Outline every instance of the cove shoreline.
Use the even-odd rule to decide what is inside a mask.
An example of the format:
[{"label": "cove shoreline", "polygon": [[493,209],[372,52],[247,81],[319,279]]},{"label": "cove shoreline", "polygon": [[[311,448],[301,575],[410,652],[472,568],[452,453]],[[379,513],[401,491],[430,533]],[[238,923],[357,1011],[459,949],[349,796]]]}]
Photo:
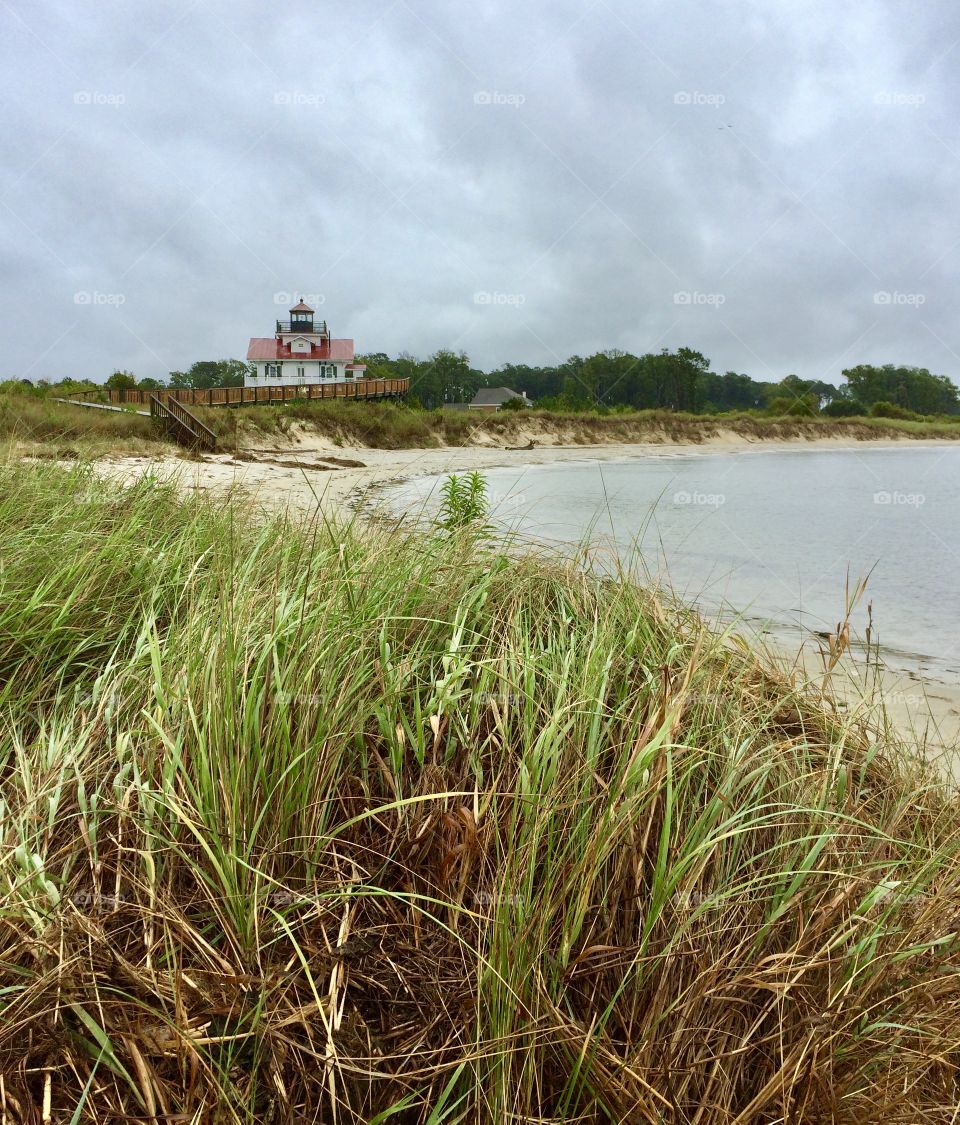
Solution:
[{"label": "cove shoreline", "polygon": [[[94,462],[97,473],[127,485],[146,472],[175,480],[184,491],[211,492],[238,490],[267,512],[285,510],[302,517],[319,512],[327,518],[397,521],[401,517],[387,505],[387,489],[420,478],[500,468],[524,469],[560,464],[597,464],[709,454],[764,453],[942,448],[953,444],[949,439],[882,438],[858,441],[841,438],[745,440],[736,435],[693,442],[610,443],[602,445],[544,445],[527,450],[485,445],[386,450],[338,444],[323,436],[299,428],[290,443],[244,450],[240,458],[230,454],[211,454],[194,461],[171,456],[110,455]],[[846,707],[864,707],[881,715],[901,737],[918,741],[929,758],[956,757],[960,743],[960,686],[907,670],[865,669],[855,656],[845,658],[830,677],[830,688]],[[824,675],[817,640],[777,628],[770,632],[759,632],[746,623],[738,631],[748,643],[763,648],[779,669],[801,681],[819,682]],[[960,770],[951,762],[947,771],[960,781]],[[712,612],[693,603],[708,622]]]}]

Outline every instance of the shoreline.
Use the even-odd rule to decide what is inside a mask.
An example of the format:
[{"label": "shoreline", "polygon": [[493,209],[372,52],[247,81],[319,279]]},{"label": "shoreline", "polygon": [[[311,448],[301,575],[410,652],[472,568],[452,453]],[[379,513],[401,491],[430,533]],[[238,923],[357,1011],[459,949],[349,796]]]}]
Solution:
[{"label": "shoreline", "polygon": [[[863,442],[840,438],[749,440],[730,435],[699,442],[608,443],[601,445],[544,445],[528,450],[486,446],[459,446],[390,450],[341,445],[302,429],[292,442],[252,447],[239,454],[208,454],[196,462],[175,457],[111,456],[94,462],[98,473],[127,485],[146,471],[177,480],[185,491],[219,492],[238,489],[254,504],[266,510],[287,510],[304,516],[319,512],[330,518],[396,519],[396,513],[386,511],[382,495],[386,488],[424,477],[501,468],[528,468],[571,463],[605,463],[696,455],[837,450],[942,448],[945,440],[884,438]],[[846,706],[885,707],[889,721],[902,736],[915,739],[931,759],[960,747],[960,686],[917,671],[871,668],[872,682],[857,657],[845,657],[829,682]],[[736,631],[767,652],[781,670],[815,681],[823,678],[814,637],[784,630],[760,631],[746,622]],[[949,770],[960,781],[960,772],[954,763]],[[710,612],[695,606],[709,620]]]},{"label": "shoreline", "polygon": [[239,457],[231,453],[205,454],[200,461],[169,455],[109,455],[94,461],[99,472],[122,481],[138,475],[146,468],[159,469],[165,476],[181,475],[188,479],[187,487],[254,489],[266,506],[311,511],[318,507],[327,514],[345,515],[368,509],[371,497],[386,486],[424,477],[477,470],[536,467],[564,463],[602,463],[711,454],[877,450],[937,448],[953,445],[953,439],[886,437],[851,441],[848,437],[750,439],[729,432],[697,442],[683,441],[618,442],[598,444],[565,444],[544,442],[531,448],[510,448],[489,444],[386,449],[336,443],[301,427],[290,441],[241,449]]}]

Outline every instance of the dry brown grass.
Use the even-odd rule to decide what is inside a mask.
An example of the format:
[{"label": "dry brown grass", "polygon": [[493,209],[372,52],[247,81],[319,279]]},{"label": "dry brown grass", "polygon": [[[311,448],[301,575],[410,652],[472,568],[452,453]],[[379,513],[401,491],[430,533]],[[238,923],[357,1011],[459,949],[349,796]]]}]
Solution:
[{"label": "dry brown grass", "polygon": [[0,603],[0,990],[0,1108],[10,1123],[79,1119],[216,1122],[455,1122],[954,1123],[960,1063],[960,820],[957,800],[918,758],[765,668],[750,651],[708,633],[694,615],[625,580],[600,582],[569,564],[493,553],[468,535],[391,536],[339,527],[251,526],[234,507],[197,504],[149,481],[119,496],[88,476],[44,467],[0,470],[4,596]]}]

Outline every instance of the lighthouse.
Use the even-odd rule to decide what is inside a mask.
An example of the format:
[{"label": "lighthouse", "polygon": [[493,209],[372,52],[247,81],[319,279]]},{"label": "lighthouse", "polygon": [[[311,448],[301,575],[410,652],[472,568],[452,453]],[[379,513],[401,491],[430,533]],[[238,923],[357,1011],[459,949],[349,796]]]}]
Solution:
[{"label": "lighthouse", "polygon": [[277,320],[274,337],[251,338],[246,359],[254,366],[255,373],[248,373],[244,381],[247,386],[283,386],[343,382],[351,382],[364,376],[366,365],[354,363],[354,343],[352,339],[332,338],[325,321],[317,319],[315,310],[301,300],[289,310],[289,320]]}]

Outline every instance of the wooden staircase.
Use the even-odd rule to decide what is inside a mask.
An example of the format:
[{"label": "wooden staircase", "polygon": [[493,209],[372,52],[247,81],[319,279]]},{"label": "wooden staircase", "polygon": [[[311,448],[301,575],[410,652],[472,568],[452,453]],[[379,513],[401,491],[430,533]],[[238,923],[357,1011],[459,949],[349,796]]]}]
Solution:
[{"label": "wooden staircase", "polygon": [[216,437],[212,430],[174,398],[170,397],[164,402],[154,395],[150,395],[150,415],[155,423],[161,425],[172,439],[183,445],[192,449],[204,449],[212,452],[216,450]]}]

